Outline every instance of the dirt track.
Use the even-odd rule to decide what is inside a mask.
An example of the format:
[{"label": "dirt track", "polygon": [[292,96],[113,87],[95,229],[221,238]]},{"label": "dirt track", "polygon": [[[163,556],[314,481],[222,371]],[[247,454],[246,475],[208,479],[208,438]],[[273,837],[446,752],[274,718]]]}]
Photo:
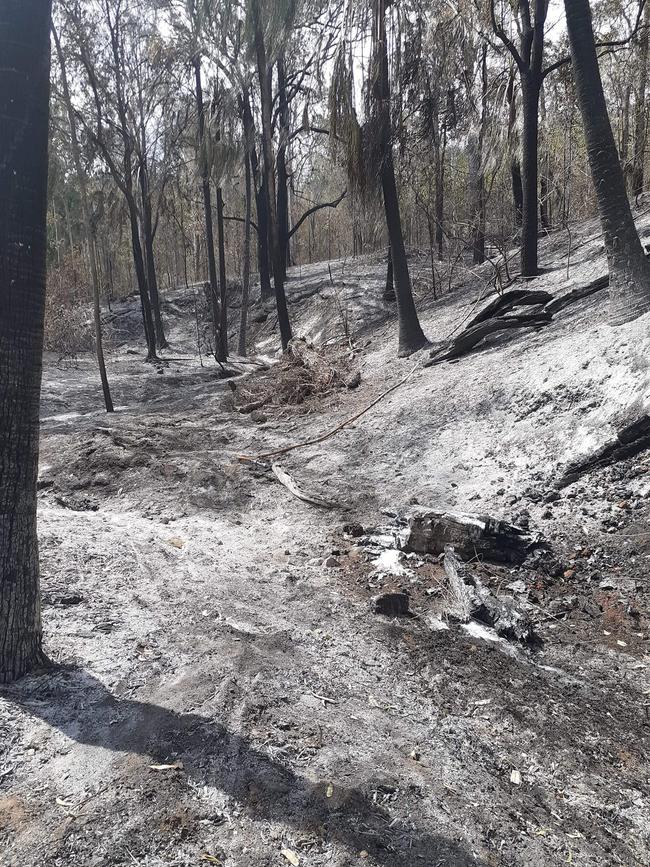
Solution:
[{"label": "dirt track", "polygon": [[[380,306],[356,303],[380,292],[383,264],[371,261],[341,265],[340,290],[355,334],[358,315],[366,327],[356,346],[362,385],[295,408],[269,408],[266,423],[232,411],[233,396],[213,368],[201,368],[190,352],[192,323],[168,308],[177,358],[160,374],[124,351],[113,353],[109,370],[120,411],[110,420],[99,410],[92,359],[66,371],[49,364],[44,389],[40,518],[46,646],[58,668],[6,690],[0,703],[0,863],[4,865],[286,865],[448,865],[648,864],[650,859],[647,763],[648,730],[648,454],[591,475],[551,499],[552,481],[574,451],[591,447],[647,389],[648,322],[640,320],[615,333],[604,324],[604,296],[594,296],[536,335],[508,336],[456,364],[422,371],[360,421],[327,442],[280,459],[286,470],[343,508],[326,512],[296,500],[264,469],[235,458],[324,431],[363,406],[411,368],[415,360],[393,361],[394,326]],[[519,579],[545,646],[538,652],[495,643],[455,625],[437,632],[426,623],[431,578],[378,575],[366,552],[340,531],[345,521],[380,524],[382,507],[401,511],[411,502],[495,513],[529,522],[554,547],[554,569],[531,563],[511,572],[492,567],[485,577],[499,593]],[[327,286],[326,271],[313,266],[291,284],[297,330],[317,337],[341,335],[341,298],[303,298],[312,284]],[[480,280],[428,307],[423,321],[430,336],[443,336],[475,305]],[[379,587],[409,588],[417,618],[391,620],[373,614],[368,599]],[[575,262],[576,278],[604,264],[593,257],[599,243],[593,228]],[[273,324],[269,319],[258,334],[260,350],[269,351]],[[560,266],[544,283],[557,290],[564,276]]]}]

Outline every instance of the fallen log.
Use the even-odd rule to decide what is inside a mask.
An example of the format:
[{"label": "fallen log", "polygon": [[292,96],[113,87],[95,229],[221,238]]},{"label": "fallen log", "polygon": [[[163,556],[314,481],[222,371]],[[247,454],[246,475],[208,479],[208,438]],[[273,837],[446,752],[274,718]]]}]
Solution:
[{"label": "fallen log", "polygon": [[500,317],[517,306],[524,306],[545,305],[553,300],[553,295],[545,291],[522,289],[516,289],[505,292],[487,305],[472,319],[466,324],[465,331],[480,323],[496,317]]},{"label": "fallen log", "polygon": [[432,350],[431,359],[423,364],[426,367],[457,358],[467,353],[485,338],[491,334],[506,330],[520,328],[538,328],[549,324],[552,318],[552,314],[544,311],[537,313],[491,319],[473,326],[460,333],[451,343],[446,351],[442,349]]},{"label": "fallen log", "polygon": [[523,561],[533,545],[532,539],[523,529],[491,516],[472,514],[441,512],[425,509],[415,509],[407,518],[407,524],[400,536],[401,547],[405,550],[418,553],[439,554],[444,552],[447,546],[453,546],[460,555],[467,559],[481,557],[491,561],[516,563]]},{"label": "fallen log", "polygon": [[444,568],[449,583],[451,603],[446,613],[449,617],[464,623],[474,620],[492,628],[501,637],[528,643],[539,643],[539,638],[535,633],[528,615],[515,604],[513,599],[506,597],[498,597],[482,584],[478,576],[472,574],[465,564],[456,555],[452,546],[446,546],[444,556]]},{"label": "fallen log", "polygon": [[621,429],[617,434],[615,439],[605,444],[590,455],[568,464],[562,476],[556,485],[557,489],[563,489],[589,472],[612,464],[633,456],[650,447],[650,415],[643,415]]}]

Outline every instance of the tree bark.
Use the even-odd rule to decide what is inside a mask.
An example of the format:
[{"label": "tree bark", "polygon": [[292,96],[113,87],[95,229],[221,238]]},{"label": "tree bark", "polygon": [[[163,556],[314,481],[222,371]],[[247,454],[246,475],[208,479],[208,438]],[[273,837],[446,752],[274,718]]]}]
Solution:
[{"label": "tree bark", "polygon": [[142,152],[139,161],[139,179],[142,202],[142,235],[146,268],[147,283],[152,311],[157,348],[162,349],[169,347],[165,336],[160,307],[160,301],[155,261],[151,196],[148,177],[148,168],[145,156]]},{"label": "tree bark", "polygon": [[36,513],[39,434],[39,405],[41,384],[46,270],[46,219],[47,195],[50,49],[49,39],[51,3],[46,0],[5,0],[0,6],[0,154],[0,310],[0,405],[2,409],[0,433],[0,682],[4,683],[17,679],[43,660]]},{"label": "tree bark", "polygon": [[197,55],[193,60],[195,79],[195,97],[198,119],[198,156],[201,176],[202,188],[206,251],[207,257],[210,304],[212,319],[215,359],[219,354],[219,300],[215,252],[210,179],[210,173],[205,150],[205,119],[201,72],[201,57]]},{"label": "tree bark", "polygon": [[86,174],[82,165],[76,120],[72,102],[64,56],[57,32],[52,24],[52,32],[60,68],[63,96],[66,107],[70,132],[71,149],[80,192],[82,216],[85,236],[90,264],[93,299],[93,311],[95,338],[95,348],[106,411],[111,414],[114,410],[107,374],[103,350],[101,322],[100,295],[100,281],[98,272],[96,235],[91,220]]},{"label": "tree bark", "polygon": [[280,267],[283,281],[286,281],[289,241],[289,204],[287,154],[287,143],[290,132],[289,125],[289,108],[287,98],[284,58],[281,54],[277,62],[279,121],[279,143],[277,157],[277,209]]},{"label": "tree bark", "polygon": [[217,230],[219,261],[219,328],[218,361],[225,361],[228,356],[228,333],[227,304],[227,279],[225,255],[224,208],[222,190],[219,186],[217,192]]},{"label": "tree bark", "polygon": [[484,157],[484,143],[487,118],[488,82],[487,65],[487,45],[483,44],[480,65],[481,79],[480,112],[476,132],[471,134],[468,141],[468,149],[470,184],[472,199],[473,220],[472,243],[474,264],[482,264],[485,260],[486,203],[485,176],[483,167]]},{"label": "tree bark", "polygon": [[632,175],[631,179],[632,193],[637,197],[643,192],[647,130],[646,107],[646,99],[648,72],[649,44],[648,28],[650,27],[650,3],[646,2],[644,13],[644,26],[639,35],[639,61],[640,67],[638,84],[636,89],[634,147]]},{"label": "tree bark", "polygon": [[605,100],[594,37],[590,6],[588,0],[565,0],[566,20],[578,102],[582,116],[590,168],[596,192],[610,270],[610,323],[616,326],[636,318],[650,310],[650,264],[646,258],[637,232],[627,196],[624,177],[618,155]]},{"label": "tree bark", "polygon": [[523,123],[521,176],[522,180],[522,221],[521,244],[521,274],[525,277],[532,277],[538,275],[538,161],[539,101],[541,81],[529,72],[522,74],[522,107]]},{"label": "tree bark", "polygon": [[245,228],[243,258],[242,301],[238,351],[241,356],[246,357],[246,345],[247,327],[250,287],[250,263],[251,229],[252,193],[252,176],[250,155],[251,145],[247,140],[247,145],[245,157]]},{"label": "tree bark", "polygon": [[257,213],[257,243],[258,269],[261,294],[263,301],[273,296],[273,290],[270,279],[268,238],[269,238],[268,216],[266,210],[266,194],[260,174],[259,162],[255,142],[255,133],[254,122],[250,104],[249,92],[245,91],[242,96],[241,112],[245,138],[250,142],[250,166]]},{"label": "tree bark", "polygon": [[273,131],[272,118],[273,104],[271,71],[267,59],[259,0],[253,0],[252,6],[255,50],[261,101],[263,162],[266,207],[269,224],[269,235],[273,270],[275,295],[282,349],[286,352],[292,335],[285,294],[276,205],[276,192],[273,153]]},{"label": "tree bark", "polygon": [[390,245],[399,323],[399,357],[406,357],[428,344],[420,325],[413,297],[403,235],[393,158],[390,112],[390,90],[385,18],[386,0],[375,0],[374,7],[372,85],[376,106],[381,165],[380,174],[388,236]]}]

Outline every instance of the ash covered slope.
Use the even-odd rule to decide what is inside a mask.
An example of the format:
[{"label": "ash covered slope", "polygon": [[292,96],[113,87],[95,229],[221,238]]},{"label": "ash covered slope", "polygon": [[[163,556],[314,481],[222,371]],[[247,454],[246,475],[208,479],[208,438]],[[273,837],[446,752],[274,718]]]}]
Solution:
[{"label": "ash covered slope", "polygon": [[[343,263],[323,264],[293,272],[289,288],[295,333],[318,340],[356,338],[360,386],[310,398],[299,407],[268,405],[257,418],[233,411],[238,398],[191,350],[192,312],[178,296],[171,335],[180,335],[162,374],[128,352],[142,347],[129,337],[108,361],[119,410],[111,419],[101,412],[92,358],[65,372],[50,364],[45,376],[40,526],[47,651],[64,669],[23,680],[0,699],[0,865],[183,865],[201,863],[262,867],[287,863],[413,867],[422,864],[468,865],[643,864],[650,862],[647,758],[649,483],[647,452],[590,474],[558,493],[553,484],[569,460],[606,440],[647,389],[648,317],[615,330],[606,325],[604,292],[571,306],[545,329],[494,338],[457,363],[416,370],[403,385],[331,439],[278,457],[285,472],[341,509],[319,509],[295,498],[265,469],[236,459],[319,435],[354,415],[418,364],[422,356],[396,361],[395,322],[380,301],[385,263],[372,258]],[[481,581],[497,596],[514,594],[533,619],[544,649],[533,652],[476,630],[432,628],[428,607],[440,592],[440,564],[384,557],[379,565],[340,529],[345,522],[376,527],[383,507],[399,513],[413,503],[472,511],[525,522],[553,546],[553,563],[481,567]],[[488,281],[487,267],[438,301],[422,298],[423,324],[430,339],[441,340],[469,314]],[[574,236],[572,281],[591,280],[606,270],[596,223]],[[535,283],[553,293],[565,289],[564,237],[543,245],[542,263],[551,269]],[[391,620],[376,613],[370,601],[378,591],[407,589],[416,617]],[[257,307],[257,350],[266,355],[277,347],[273,314]],[[426,295],[426,259],[414,261],[420,295]],[[238,380],[237,391],[255,387],[257,376]]]}]

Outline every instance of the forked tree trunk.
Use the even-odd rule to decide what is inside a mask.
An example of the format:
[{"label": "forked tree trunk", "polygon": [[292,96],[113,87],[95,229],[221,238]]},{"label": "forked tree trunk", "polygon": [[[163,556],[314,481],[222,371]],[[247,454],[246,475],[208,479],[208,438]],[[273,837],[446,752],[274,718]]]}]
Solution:
[{"label": "forked tree trunk", "polygon": [[46,267],[46,212],[47,192],[50,46],[49,41],[51,3],[46,0],[4,0],[0,5],[0,155],[0,405],[2,409],[0,436],[0,682],[5,683],[22,676],[42,660],[37,527],[36,522],[40,388],[41,384]]},{"label": "forked tree trunk", "polygon": [[597,57],[589,0],[565,0],[566,19],[578,101],[582,116],[590,168],[596,192],[610,270],[610,323],[617,326],[650,311],[650,264],[646,258],[637,232],[627,196],[624,179],[608,114]]},{"label": "forked tree trunk", "polygon": [[151,306],[142,246],[140,236],[137,206],[131,190],[127,197],[127,205],[131,234],[132,253],[141,306],[145,336],[147,344],[147,361],[157,361],[155,330]]},{"label": "forked tree trunk", "polygon": [[215,359],[219,353],[219,300],[215,251],[210,180],[210,173],[205,150],[205,121],[200,58],[197,54],[193,61],[195,77],[195,97],[198,119],[198,155],[202,186],[204,226],[207,257],[210,304],[212,319]]},{"label": "forked tree trunk", "polygon": [[148,176],[148,168],[144,155],[139,162],[139,179],[142,202],[142,236],[146,269],[147,283],[154,324],[157,349],[167,348],[169,344],[166,340],[160,307],[160,302],[155,260],[151,197]]},{"label": "forked tree trunk", "polygon": [[61,73],[62,90],[68,118],[72,156],[79,185],[84,233],[89,255],[93,296],[93,311],[96,353],[106,411],[110,413],[114,411],[107,374],[103,350],[101,322],[100,295],[100,282],[98,270],[96,238],[91,219],[86,174],[82,164],[76,121],[72,102],[64,56],[57,32],[52,24],[52,31]]},{"label": "forked tree trunk", "polygon": [[271,68],[268,62],[259,0],[253,0],[252,6],[255,50],[260,93],[262,129],[263,166],[266,206],[269,225],[269,233],[274,282],[274,288],[282,348],[285,352],[292,338],[292,332],[288,312],[282,270],[282,262],[276,204],[275,168],[273,157],[273,105]]},{"label": "forked tree trunk", "polygon": [[379,137],[381,166],[380,174],[388,236],[390,245],[399,323],[399,357],[407,356],[426,346],[428,342],[421,328],[414,302],[403,236],[393,158],[390,113],[390,91],[385,18],[386,0],[375,0],[374,9],[372,83],[377,110],[376,121],[379,127],[376,133]]},{"label": "forked tree trunk", "polygon": [[148,180],[146,161],[140,160],[140,183],[142,202],[142,236],[146,268],[147,283],[152,311],[157,348],[162,349],[169,347],[165,336],[161,313],[155,260],[153,234],[151,201]]}]

